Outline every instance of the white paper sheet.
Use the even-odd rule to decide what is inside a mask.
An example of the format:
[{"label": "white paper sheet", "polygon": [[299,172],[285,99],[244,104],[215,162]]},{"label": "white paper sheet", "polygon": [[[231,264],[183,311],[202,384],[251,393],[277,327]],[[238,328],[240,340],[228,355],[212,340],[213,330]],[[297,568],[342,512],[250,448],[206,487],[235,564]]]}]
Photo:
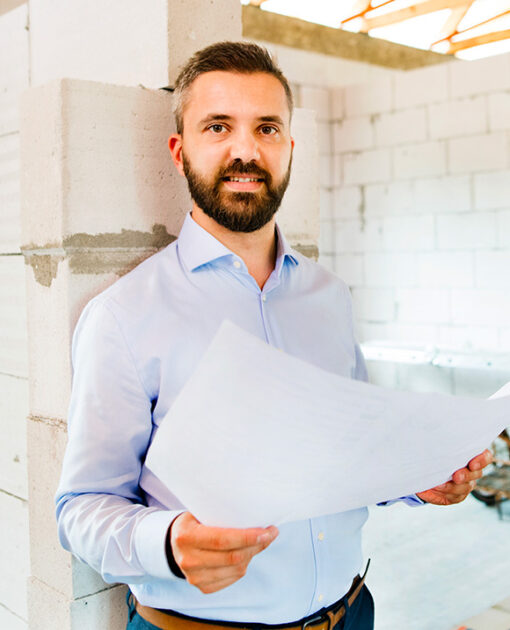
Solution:
[{"label": "white paper sheet", "polygon": [[452,473],[485,449],[510,421],[510,396],[489,401],[436,394],[420,394],[395,391],[351,380],[325,371],[276,349],[228,322],[224,322],[192,377],[186,384],[163,421],[148,453],[146,464],[197,519],[208,525],[235,527],[265,526],[348,510],[428,489],[448,480]]}]

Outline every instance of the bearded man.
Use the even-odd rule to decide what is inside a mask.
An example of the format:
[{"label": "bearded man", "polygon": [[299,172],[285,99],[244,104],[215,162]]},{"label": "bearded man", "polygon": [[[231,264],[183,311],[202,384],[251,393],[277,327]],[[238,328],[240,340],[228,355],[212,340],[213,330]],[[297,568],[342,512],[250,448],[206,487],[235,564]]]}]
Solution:
[{"label": "bearded man", "polygon": [[[353,333],[349,292],[342,281],[289,247],[274,218],[288,184],[294,143],[291,136],[292,96],[287,80],[266,51],[255,44],[223,42],[197,52],[185,66],[176,83],[174,101],[177,131],[168,141],[175,168],[187,178],[193,203],[178,240],[140,265],[86,305],[73,339],[73,389],[69,417],[69,440],[57,501],[58,532],[63,546],[98,571],[107,582],[124,582],[130,586],[128,629],[217,630],[221,628],[254,628],[266,624],[272,629],[367,630],[373,629],[373,599],[359,574],[362,568],[361,531],[368,514],[366,508],[268,528],[232,529],[202,526],[144,464],[146,453],[161,422],[225,318],[272,345],[334,373],[365,380],[365,366]],[[456,474],[453,481],[416,496],[400,498],[410,504],[458,502],[466,497],[490,456],[485,452]],[[195,464],[190,460],[186,473],[194,476]]]}]

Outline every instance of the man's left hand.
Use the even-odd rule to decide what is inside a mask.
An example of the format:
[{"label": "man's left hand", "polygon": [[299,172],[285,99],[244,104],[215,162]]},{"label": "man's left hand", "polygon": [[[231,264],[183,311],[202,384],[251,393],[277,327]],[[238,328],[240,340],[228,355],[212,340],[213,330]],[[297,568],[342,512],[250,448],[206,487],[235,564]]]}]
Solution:
[{"label": "man's left hand", "polygon": [[478,479],[482,477],[483,473],[483,469],[493,461],[492,453],[487,449],[484,452],[470,460],[466,467],[456,471],[452,476],[452,480],[436,487],[416,494],[419,498],[428,503],[439,505],[449,505],[462,502],[474,488]]}]

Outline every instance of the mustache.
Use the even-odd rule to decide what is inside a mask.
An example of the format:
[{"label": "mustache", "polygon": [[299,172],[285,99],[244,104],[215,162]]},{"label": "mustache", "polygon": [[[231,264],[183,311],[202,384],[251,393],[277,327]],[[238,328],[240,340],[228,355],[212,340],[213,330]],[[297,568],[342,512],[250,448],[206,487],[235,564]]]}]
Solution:
[{"label": "mustache", "polygon": [[218,174],[218,178],[222,179],[226,177],[247,176],[264,179],[266,181],[270,181],[271,177],[269,173],[253,162],[244,163],[240,160],[236,160],[230,165],[221,169]]}]

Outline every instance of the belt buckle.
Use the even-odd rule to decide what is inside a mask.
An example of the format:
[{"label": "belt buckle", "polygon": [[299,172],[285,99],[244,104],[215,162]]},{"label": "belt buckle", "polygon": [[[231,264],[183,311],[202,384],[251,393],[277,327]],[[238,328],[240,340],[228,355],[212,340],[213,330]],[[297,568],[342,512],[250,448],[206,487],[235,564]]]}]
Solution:
[{"label": "belt buckle", "polygon": [[329,615],[320,614],[322,615],[317,615],[306,621],[301,625],[301,630],[307,630],[308,627],[319,623],[323,621],[327,621],[327,630],[331,630],[331,620]]}]

